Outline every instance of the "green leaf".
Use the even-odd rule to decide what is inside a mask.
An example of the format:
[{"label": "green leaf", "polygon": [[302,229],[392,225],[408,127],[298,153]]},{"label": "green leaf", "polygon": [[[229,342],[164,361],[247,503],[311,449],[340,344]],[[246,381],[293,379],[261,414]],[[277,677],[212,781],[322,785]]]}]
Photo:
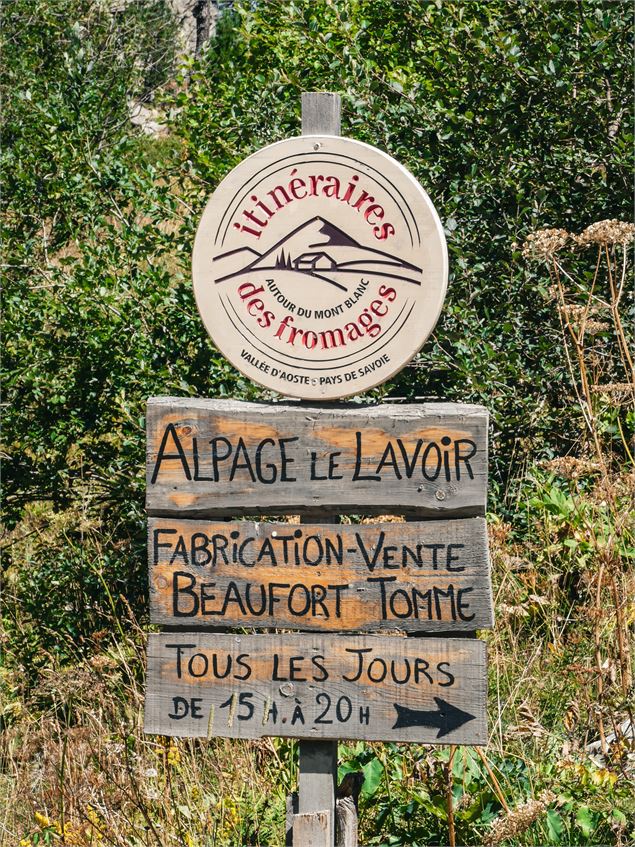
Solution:
[{"label": "green leaf", "polygon": [[588,806],[580,806],[577,811],[575,821],[577,825],[587,839],[592,834],[596,827],[596,816]]},{"label": "green leaf", "polygon": [[378,789],[383,777],[384,767],[381,761],[375,757],[362,768],[364,776],[364,782],[362,788],[362,792],[366,797],[370,797],[374,795]]},{"label": "green leaf", "polygon": [[548,837],[552,843],[559,843],[564,830],[564,824],[559,813],[552,809],[548,809],[546,816],[546,821]]}]

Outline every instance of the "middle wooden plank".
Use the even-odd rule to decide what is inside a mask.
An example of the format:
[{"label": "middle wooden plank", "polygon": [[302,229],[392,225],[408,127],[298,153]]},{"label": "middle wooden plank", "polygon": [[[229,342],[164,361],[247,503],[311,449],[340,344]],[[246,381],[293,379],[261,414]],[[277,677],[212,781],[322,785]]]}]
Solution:
[{"label": "middle wooden plank", "polygon": [[183,626],[289,628],[302,630],[375,632],[390,631],[464,632],[493,626],[493,617],[486,524],[484,518],[356,525],[295,524],[244,521],[228,522],[149,518],[148,543],[151,621],[157,624]]}]

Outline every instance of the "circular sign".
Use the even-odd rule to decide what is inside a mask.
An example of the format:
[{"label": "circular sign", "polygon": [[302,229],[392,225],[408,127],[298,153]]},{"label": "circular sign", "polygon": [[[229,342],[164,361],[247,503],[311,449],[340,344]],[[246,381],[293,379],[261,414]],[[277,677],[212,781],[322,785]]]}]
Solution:
[{"label": "circular sign", "polygon": [[251,380],[283,394],[306,399],[335,399],[363,392],[390,378],[413,358],[433,330],[441,309],[447,285],[447,252],[442,226],[429,197],[408,171],[388,155],[368,145],[345,138],[329,136],[302,136],[270,145],[244,160],[221,182],[205,208],[194,243],[193,274],[196,302],[207,330],[218,349]]}]

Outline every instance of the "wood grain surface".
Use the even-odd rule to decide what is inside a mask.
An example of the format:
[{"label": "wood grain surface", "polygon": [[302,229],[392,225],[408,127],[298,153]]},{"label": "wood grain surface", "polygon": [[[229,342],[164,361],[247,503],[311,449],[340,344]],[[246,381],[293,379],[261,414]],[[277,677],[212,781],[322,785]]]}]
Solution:
[{"label": "wood grain surface", "polygon": [[148,525],[148,551],[151,622],[179,626],[281,628],[330,631],[390,631],[463,632],[493,626],[486,523],[483,518],[355,525],[267,523],[246,521],[228,522],[150,518]]},{"label": "wood grain surface", "polygon": [[382,741],[408,741],[437,744],[484,744],[487,740],[486,713],[486,644],[473,639],[413,638],[308,634],[282,635],[237,635],[196,632],[149,634],[145,722],[147,733],[187,737],[256,738],[274,736],[321,739],[362,739]]},{"label": "wood grain surface", "polygon": [[339,94],[328,92],[302,92],[302,135],[330,135],[339,136],[341,127],[341,98]]},{"label": "wood grain surface", "polygon": [[373,406],[342,404],[323,406],[301,406],[293,403],[261,404],[224,400],[159,397],[149,399],[147,413],[147,510],[152,515],[202,517],[325,512],[375,514],[389,513],[429,517],[475,516],[485,514],[487,482],[487,410],[479,406],[441,403]]}]

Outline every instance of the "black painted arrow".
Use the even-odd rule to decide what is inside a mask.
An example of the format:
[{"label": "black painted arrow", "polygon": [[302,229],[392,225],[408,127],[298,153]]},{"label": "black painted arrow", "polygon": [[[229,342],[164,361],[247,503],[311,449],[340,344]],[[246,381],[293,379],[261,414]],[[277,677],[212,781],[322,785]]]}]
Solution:
[{"label": "black painted arrow", "polygon": [[416,710],[394,703],[397,716],[393,729],[420,726],[427,726],[440,729],[436,737],[440,738],[452,732],[471,720],[475,719],[475,716],[468,713],[440,698],[434,697],[438,710],[430,711]]}]

